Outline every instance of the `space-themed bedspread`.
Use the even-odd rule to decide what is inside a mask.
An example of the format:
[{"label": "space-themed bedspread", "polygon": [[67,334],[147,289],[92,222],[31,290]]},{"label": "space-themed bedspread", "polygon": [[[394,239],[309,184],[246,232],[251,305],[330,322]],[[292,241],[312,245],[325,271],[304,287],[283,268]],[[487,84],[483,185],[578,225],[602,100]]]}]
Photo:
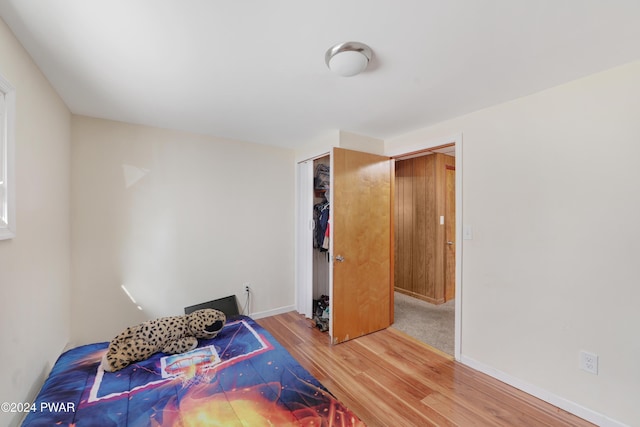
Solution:
[{"label": "space-themed bedspread", "polygon": [[23,426],[154,426],[299,426],[343,426],[364,425],[351,411],[338,401],[275,340],[273,336],[250,318],[241,316],[230,320],[213,340],[201,340],[197,349],[190,352],[177,355],[156,354],[146,361],[136,363],[114,373],[104,372],[100,366],[100,361],[109,343],[91,344],[75,348],[62,354],[57,361],[24,422]]}]

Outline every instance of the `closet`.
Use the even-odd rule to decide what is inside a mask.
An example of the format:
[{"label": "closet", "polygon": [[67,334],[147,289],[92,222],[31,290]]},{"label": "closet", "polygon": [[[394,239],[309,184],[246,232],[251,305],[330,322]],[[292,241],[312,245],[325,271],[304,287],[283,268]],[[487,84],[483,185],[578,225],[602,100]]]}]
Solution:
[{"label": "closet", "polygon": [[[392,211],[391,192],[393,164],[389,157],[334,147],[328,155],[298,163],[298,210],[296,260],[296,310],[308,317],[313,318],[313,300],[322,295],[329,295],[329,340],[335,344],[388,327],[392,322],[393,311],[392,260]],[[316,223],[313,215],[314,207],[329,202],[329,233],[328,250],[317,249]],[[329,166],[330,179],[328,188],[316,188],[315,172],[320,165]]]},{"label": "closet", "polygon": [[330,266],[330,205],[330,156],[326,155],[313,161],[313,257],[312,261],[313,281],[313,318],[318,328],[322,331],[328,331],[330,310],[327,306],[329,302]]}]

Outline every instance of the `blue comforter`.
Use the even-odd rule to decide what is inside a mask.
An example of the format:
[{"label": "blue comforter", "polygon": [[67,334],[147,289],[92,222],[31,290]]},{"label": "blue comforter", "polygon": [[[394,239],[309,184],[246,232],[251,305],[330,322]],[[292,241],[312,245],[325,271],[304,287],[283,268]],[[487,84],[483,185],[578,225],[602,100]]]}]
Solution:
[{"label": "blue comforter", "polygon": [[97,343],[74,348],[61,355],[45,383],[23,425],[28,427],[41,426],[179,426],[299,426],[350,426],[363,424],[351,411],[338,401],[265,330],[250,318],[241,316],[228,322],[215,339],[202,340],[196,350],[179,355],[156,354],[147,360],[132,365],[115,373],[104,372],[99,363],[109,343]]}]

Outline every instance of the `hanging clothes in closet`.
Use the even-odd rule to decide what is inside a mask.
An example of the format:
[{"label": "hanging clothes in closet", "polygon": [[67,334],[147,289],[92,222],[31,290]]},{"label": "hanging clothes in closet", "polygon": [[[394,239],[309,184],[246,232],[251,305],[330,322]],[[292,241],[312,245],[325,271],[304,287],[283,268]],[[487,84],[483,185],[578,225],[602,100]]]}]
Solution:
[{"label": "hanging clothes in closet", "polygon": [[314,247],[324,252],[328,250],[329,246],[329,230],[330,232],[329,224],[330,204],[328,201],[324,201],[315,205],[314,208],[315,232],[314,239]]},{"label": "hanging clothes in closet", "polygon": [[324,200],[314,206],[315,231],[314,238],[314,247],[323,252],[327,252],[329,248],[330,218],[329,220],[330,208],[329,198],[330,180],[330,166],[321,163],[315,168],[314,185],[315,191],[322,191]]}]

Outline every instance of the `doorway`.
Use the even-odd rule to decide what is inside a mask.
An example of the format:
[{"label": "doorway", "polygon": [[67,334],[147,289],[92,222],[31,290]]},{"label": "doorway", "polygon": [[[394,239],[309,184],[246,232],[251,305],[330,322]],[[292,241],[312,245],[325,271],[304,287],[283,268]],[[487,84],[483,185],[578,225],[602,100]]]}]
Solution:
[{"label": "doorway", "polygon": [[460,262],[456,260],[456,249],[461,246],[456,237],[456,230],[460,227],[460,211],[457,200],[462,199],[456,190],[461,184],[456,177],[456,169],[461,163],[456,155],[458,138],[450,142],[405,153],[394,154],[395,166],[395,248],[394,252],[395,276],[394,286],[395,296],[395,328],[451,356],[459,357],[460,298],[459,287],[460,281],[458,275]]}]

